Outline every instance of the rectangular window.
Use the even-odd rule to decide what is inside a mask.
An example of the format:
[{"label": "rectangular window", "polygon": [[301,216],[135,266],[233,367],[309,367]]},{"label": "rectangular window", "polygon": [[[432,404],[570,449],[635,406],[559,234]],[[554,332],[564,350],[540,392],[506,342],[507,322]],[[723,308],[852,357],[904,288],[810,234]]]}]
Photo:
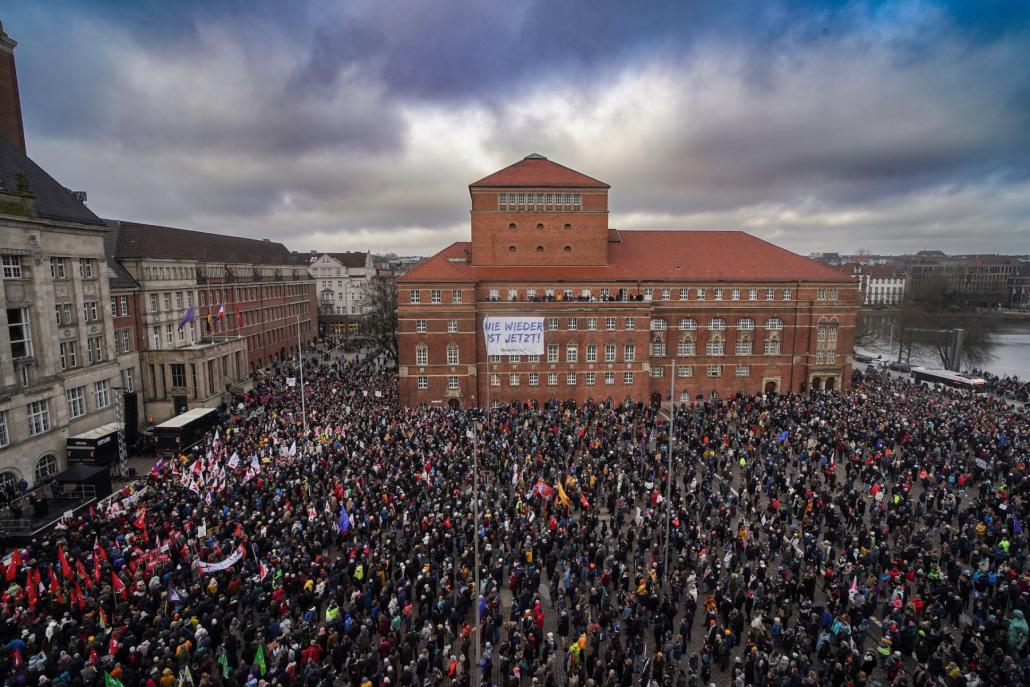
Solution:
[{"label": "rectangular window", "polygon": [[418,346],[415,351],[416,353],[416,365],[423,366],[428,364],[428,348],[425,346]]},{"label": "rectangular window", "polygon": [[616,358],[616,345],[613,343],[609,343],[605,345],[605,362],[614,362]]},{"label": "rectangular window", "polygon": [[67,279],[67,259],[62,257],[51,257],[50,262],[52,279]]},{"label": "rectangular window", "polygon": [[593,343],[589,343],[586,348],[586,362],[591,363],[597,362],[597,346]]},{"label": "rectangular window", "polygon": [[171,324],[165,324],[165,342],[170,345],[173,344],[173,328]]},{"label": "rectangular window", "polygon": [[488,358],[489,363],[500,363],[501,361],[501,356],[499,355],[490,355]]},{"label": "rectangular window", "polygon": [[452,303],[462,303],[462,291],[459,289],[453,289],[452,292]]},{"label": "rectangular window", "polygon": [[527,362],[532,363],[539,363],[540,361],[540,355],[528,355],[527,358]]},{"label": "rectangular window", "polygon": [[822,301],[826,300],[826,289],[822,288],[818,288],[817,291],[817,299],[818,301]]},{"label": "rectangular window", "polygon": [[552,342],[553,343],[548,344],[547,351],[547,363],[557,363],[559,355],[559,348],[557,344]]},{"label": "rectangular window", "polygon": [[758,298],[758,289],[754,288],[750,288],[748,292],[748,299],[751,301],[756,301]]},{"label": "rectangular window", "polygon": [[689,288],[680,288],[678,296],[679,300],[683,301],[688,300],[689,296]]},{"label": "rectangular window", "polygon": [[439,304],[442,302],[441,291],[438,289],[432,289],[431,292],[431,304]]},{"label": "rectangular window", "polygon": [[664,376],[664,366],[652,366],[650,372],[650,376],[653,378],[660,378]]},{"label": "rectangular window", "polygon": [[63,370],[77,367],[76,342],[74,341],[60,342],[59,350],[61,369]]},{"label": "rectangular window", "polygon": [[2,255],[2,261],[3,279],[19,279],[23,278],[21,256],[13,255]]},{"label": "rectangular window", "polygon": [[36,436],[44,433],[50,431],[51,427],[49,411],[49,399],[31,402],[27,406],[27,416],[29,427],[29,432],[31,436]]},{"label": "rectangular window", "polygon": [[79,258],[79,265],[80,277],[83,279],[94,279],[96,272],[95,267],[96,261],[94,258]]},{"label": "rectangular window", "polygon": [[85,392],[85,388],[81,386],[67,389],[66,393],[68,410],[70,419],[75,419],[86,415]]},{"label": "rectangular window", "polygon": [[696,300],[701,301],[706,300],[706,288],[697,288],[696,291]]},{"label": "rectangular window", "polygon": [[171,292],[164,292],[163,295],[163,305],[165,311],[169,311],[172,309],[171,302],[172,304],[171,296]]},{"label": "rectangular window", "polygon": [[528,374],[528,386],[535,387],[539,385],[539,373],[533,372]]},{"label": "rectangular window", "polygon": [[635,344],[631,343],[624,344],[624,362],[633,362],[635,359]]},{"label": "rectangular window", "polygon": [[631,317],[627,317],[625,320],[625,331],[635,331],[635,318]]},{"label": "rectangular window", "polygon": [[577,382],[577,373],[573,372],[568,372],[567,375],[566,384],[569,386],[575,386]]},{"label": "rectangular window", "polygon": [[448,390],[457,390],[459,387],[459,377],[451,374],[448,378]]},{"label": "rectangular window", "polygon": [[417,304],[421,303],[421,292],[418,290],[411,290],[409,293],[409,302],[413,304]]},{"label": "rectangular window", "polygon": [[417,376],[417,388],[420,390],[428,390],[428,376]]},{"label": "rectangular window", "polygon": [[610,288],[600,288],[600,301],[608,301],[610,298]]},{"label": "rectangular window", "polygon": [[634,372],[624,372],[623,377],[623,381],[624,385],[632,385],[634,381]]},{"label": "rectangular window", "polygon": [[161,350],[161,331],[160,326],[155,326],[152,328],[153,336],[153,350]]},{"label": "rectangular window", "polygon": [[573,298],[573,291],[570,289],[564,289],[562,293],[564,301],[571,301]]},{"label": "rectangular window", "polygon": [[778,355],[781,351],[781,341],[777,338],[769,338],[765,340],[763,349],[765,354],[770,355]]},{"label": "rectangular window", "polygon": [[33,352],[29,312],[28,308],[8,308],[7,312],[9,335],[12,357],[16,359],[32,356]]},{"label": "rectangular window", "polygon": [[547,385],[552,387],[557,386],[558,380],[558,373],[548,373],[547,378]]},{"label": "rectangular window", "polygon": [[155,293],[151,293],[149,296],[149,312],[155,313],[159,311],[158,300],[158,295]]},{"label": "rectangular window", "polygon": [[523,207],[526,203],[526,194],[524,193],[518,193],[517,196],[517,204]]},{"label": "rectangular window", "polygon": [[664,357],[666,354],[666,346],[664,341],[659,339],[651,342],[651,355],[657,357]]},{"label": "rectangular window", "polygon": [[[838,300],[838,289],[833,288],[828,290],[828,300],[833,301]],[[790,289],[785,290],[784,300],[790,300]]]},{"label": "rectangular window", "polygon": [[509,363],[516,364],[520,363],[521,361],[521,355],[517,354],[513,354],[515,355],[509,355]]},{"label": "rectangular window", "polygon": [[693,367],[690,365],[683,365],[677,367],[677,376],[681,378],[689,378],[693,376]]},{"label": "rectangular window", "polygon": [[447,348],[447,364],[451,365],[455,365],[459,364],[459,348],[455,345],[449,345]]},{"label": "rectangular window", "polygon": [[184,303],[183,298],[183,292],[179,291],[175,293],[176,310],[177,309],[181,310],[184,307],[183,304]]},{"label": "rectangular window", "polygon": [[179,363],[174,363],[170,365],[171,373],[171,379],[172,387],[182,388],[186,388],[186,371],[185,364]]},{"label": "rectangular window", "polygon": [[596,383],[596,373],[592,372],[586,372],[585,375],[585,386],[594,386]]},{"label": "rectangular window", "polygon": [[490,289],[488,297],[490,301],[499,301],[499,289]]},{"label": "rectangular window", "polygon": [[511,373],[509,376],[509,385],[512,387],[518,387],[520,384],[520,375],[517,373]]},{"label": "rectangular window", "polygon": [[573,205],[577,207],[577,208],[581,206],[581,194],[577,193],[573,195]]},{"label": "rectangular window", "polygon": [[89,363],[93,364],[101,362],[104,360],[103,353],[103,336],[96,336],[87,338]]},{"label": "rectangular window", "polygon": [[597,317],[591,317],[587,319],[587,331],[596,331],[597,327]]},{"label": "rectangular window", "polygon": [[714,300],[719,301],[723,300],[723,290],[720,288],[716,288],[714,291]]},{"label": "rectangular window", "polygon": [[751,369],[750,365],[735,365],[735,372],[737,377],[746,377],[751,375]]},{"label": "rectangular window", "polygon": [[500,374],[492,373],[490,376],[490,387],[500,387]]},{"label": "rectangular window", "polygon": [[671,289],[663,288],[661,291],[661,299],[666,301],[671,299]]},{"label": "rectangular window", "polygon": [[737,339],[735,346],[735,353],[738,355],[750,355],[753,351],[752,341],[749,339]]},{"label": "rectangular window", "polygon": [[507,193],[498,193],[498,204],[499,208],[503,209],[507,204]]},{"label": "rectangular window", "polygon": [[[783,289],[783,300],[788,301],[792,300],[792,289]],[[835,293],[835,290],[831,290],[831,293]],[[831,298],[830,300],[835,300],[835,298]]]},{"label": "rectangular window", "polygon": [[770,288],[766,290],[766,299],[767,301],[771,301],[775,299],[775,290]]},{"label": "rectangular window", "polygon": [[736,288],[731,290],[731,300],[736,301],[740,301],[741,291],[739,288]]},{"label": "rectangular window", "polygon": [[612,317],[608,317],[606,320],[606,331],[615,331],[616,327],[616,318]]},{"label": "rectangular window", "polygon": [[567,362],[572,363],[578,362],[578,347],[574,345],[568,345],[567,348]]},{"label": "rectangular window", "polygon": [[8,412],[5,410],[0,412],[0,448],[6,447],[10,443],[7,419]]},{"label": "rectangular window", "polygon": [[644,299],[648,301],[652,300],[653,298],[654,289],[650,287],[644,288]]},{"label": "rectangular window", "polygon": [[554,204],[554,194],[552,193],[547,193],[545,196],[545,204],[550,206]]},{"label": "rectangular window", "polygon": [[458,321],[453,319],[448,321],[447,326],[447,333],[458,333]]},{"label": "rectangular window", "polygon": [[606,385],[614,385],[615,381],[615,372],[609,371],[604,373],[604,381]]},{"label": "rectangular window", "polygon": [[721,375],[722,369],[720,365],[707,365],[707,377],[720,377]]},{"label": "rectangular window", "polygon": [[706,355],[724,355],[724,341],[721,339],[715,338],[717,339],[709,339],[706,343]]},{"label": "rectangular window", "polygon": [[415,327],[416,333],[427,333],[427,325],[426,320],[420,319],[415,321]]},{"label": "rectangular window", "polygon": [[72,323],[72,305],[69,303],[59,303],[55,305],[56,321],[58,325],[67,325]]},{"label": "rectangular window", "polygon": [[682,338],[677,345],[677,355],[682,356],[694,356],[696,353],[696,345],[694,340],[690,338]]},{"label": "rectangular window", "polygon": [[567,323],[568,331],[576,331],[578,328],[578,318],[569,318]]},{"label": "rectangular window", "polygon": [[110,299],[110,304],[111,314],[112,318],[117,316],[117,299],[113,295]]},{"label": "rectangular window", "polygon": [[558,318],[553,318],[548,318],[548,331],[558,331]]},{"label": "rectangular window", "polygon": [[86,322],[95,322],[98,318],[98,314],[97,303],[94,301],[83,302],[84,318]]}]

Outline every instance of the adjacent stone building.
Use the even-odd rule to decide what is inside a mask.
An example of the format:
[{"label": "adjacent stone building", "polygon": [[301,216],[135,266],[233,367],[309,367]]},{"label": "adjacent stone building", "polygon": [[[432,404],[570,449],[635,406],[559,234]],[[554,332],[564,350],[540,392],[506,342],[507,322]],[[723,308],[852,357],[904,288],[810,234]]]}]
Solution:
[{"label": "adjacent stone building", "polygon": [[[734,394],[842,388],[849,383],[855,316],[860,303],[856,284],[848,276],[739,231],[624,231],[608,228],[608,184],[535,155],[471,184],[471,241],[454,243],[397,279],[400,395],[403,405],[447,404],[452,407],[559,401],[662,401],[674,390],[676,401]],[[545,352],[538,356],[486,356],[482,320],[491,315],[537,316],[545,319]]]}]

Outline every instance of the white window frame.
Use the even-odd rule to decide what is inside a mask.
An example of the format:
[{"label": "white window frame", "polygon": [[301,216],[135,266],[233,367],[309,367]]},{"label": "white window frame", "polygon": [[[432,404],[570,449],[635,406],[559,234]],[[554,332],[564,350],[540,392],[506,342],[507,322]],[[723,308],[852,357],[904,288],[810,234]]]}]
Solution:
[{"label": "white window frame", "polygon": [[428,390],[428,377],[424,375],[418,375],[417,378],[417,390]]},{"label": "white window frame", "polygon": [[50,417],[49,399],[43,399],[28,403],[26,407],[29,432],[29,436],[38,436],[50,431],[52,427]]},{"label": "white window frame", "polygon": [[415,357],[417,366],[424,366],[428,365],[428,346],[422,343],[415,346]]},{"label": "white window frame", "polygon": [[69,416],[69,419],[74,420],[86,415],[85,387],[81,386],[66,389],[66,399]]}]

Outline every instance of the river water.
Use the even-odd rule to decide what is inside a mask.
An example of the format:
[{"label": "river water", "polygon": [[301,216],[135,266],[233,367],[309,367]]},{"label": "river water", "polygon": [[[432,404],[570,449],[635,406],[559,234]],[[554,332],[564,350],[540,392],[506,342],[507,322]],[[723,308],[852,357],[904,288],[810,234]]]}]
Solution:
[{"label": "river water", "polygon": [[[1005,318],[999,321],[998,329],[993,338],[995,346],[992,352],[995,359],[983,366],[991,372],[1000,376],[1017,376],[1022,380],[1030,379],[1030,319],[1022,318]],[[914,350],[911,363],[936,368],[941,367],[939,359],[934,355]],[[888,350],[888,341],[884,340],[862,346],[889,359],[897,359],[897,341],[893,345],[893,357]]]}]

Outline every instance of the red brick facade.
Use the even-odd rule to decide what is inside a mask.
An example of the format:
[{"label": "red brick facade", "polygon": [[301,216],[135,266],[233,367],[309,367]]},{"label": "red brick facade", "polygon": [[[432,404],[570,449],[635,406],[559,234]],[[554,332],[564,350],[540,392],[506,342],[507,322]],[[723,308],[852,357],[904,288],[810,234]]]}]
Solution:
[{"label": "red brick facade", "polygon": [[[855,285],[845,276],[740,232],[618,232],[607,228],[607,186],[588,177],[582,184],[557,186],[552,183],[578,181],[570,170],[533,156],[472,185],[472,242],[452,245],[398,279],[398,326],[401,403],[412,407],[421,404],[479,405],[558,400],[665,400],[673,390],[677,400],[749,392],[836,388],[848,384],[858,296]],[[543,316],[545,351],[538,359],[489,358],[481,331],[484,317],[494,315]],[[564,202],[566,192],[580,203],[568,208]],[[673,361],[679,369],[671,390]],[[560,193],[562,204],[546,202]]]}]

